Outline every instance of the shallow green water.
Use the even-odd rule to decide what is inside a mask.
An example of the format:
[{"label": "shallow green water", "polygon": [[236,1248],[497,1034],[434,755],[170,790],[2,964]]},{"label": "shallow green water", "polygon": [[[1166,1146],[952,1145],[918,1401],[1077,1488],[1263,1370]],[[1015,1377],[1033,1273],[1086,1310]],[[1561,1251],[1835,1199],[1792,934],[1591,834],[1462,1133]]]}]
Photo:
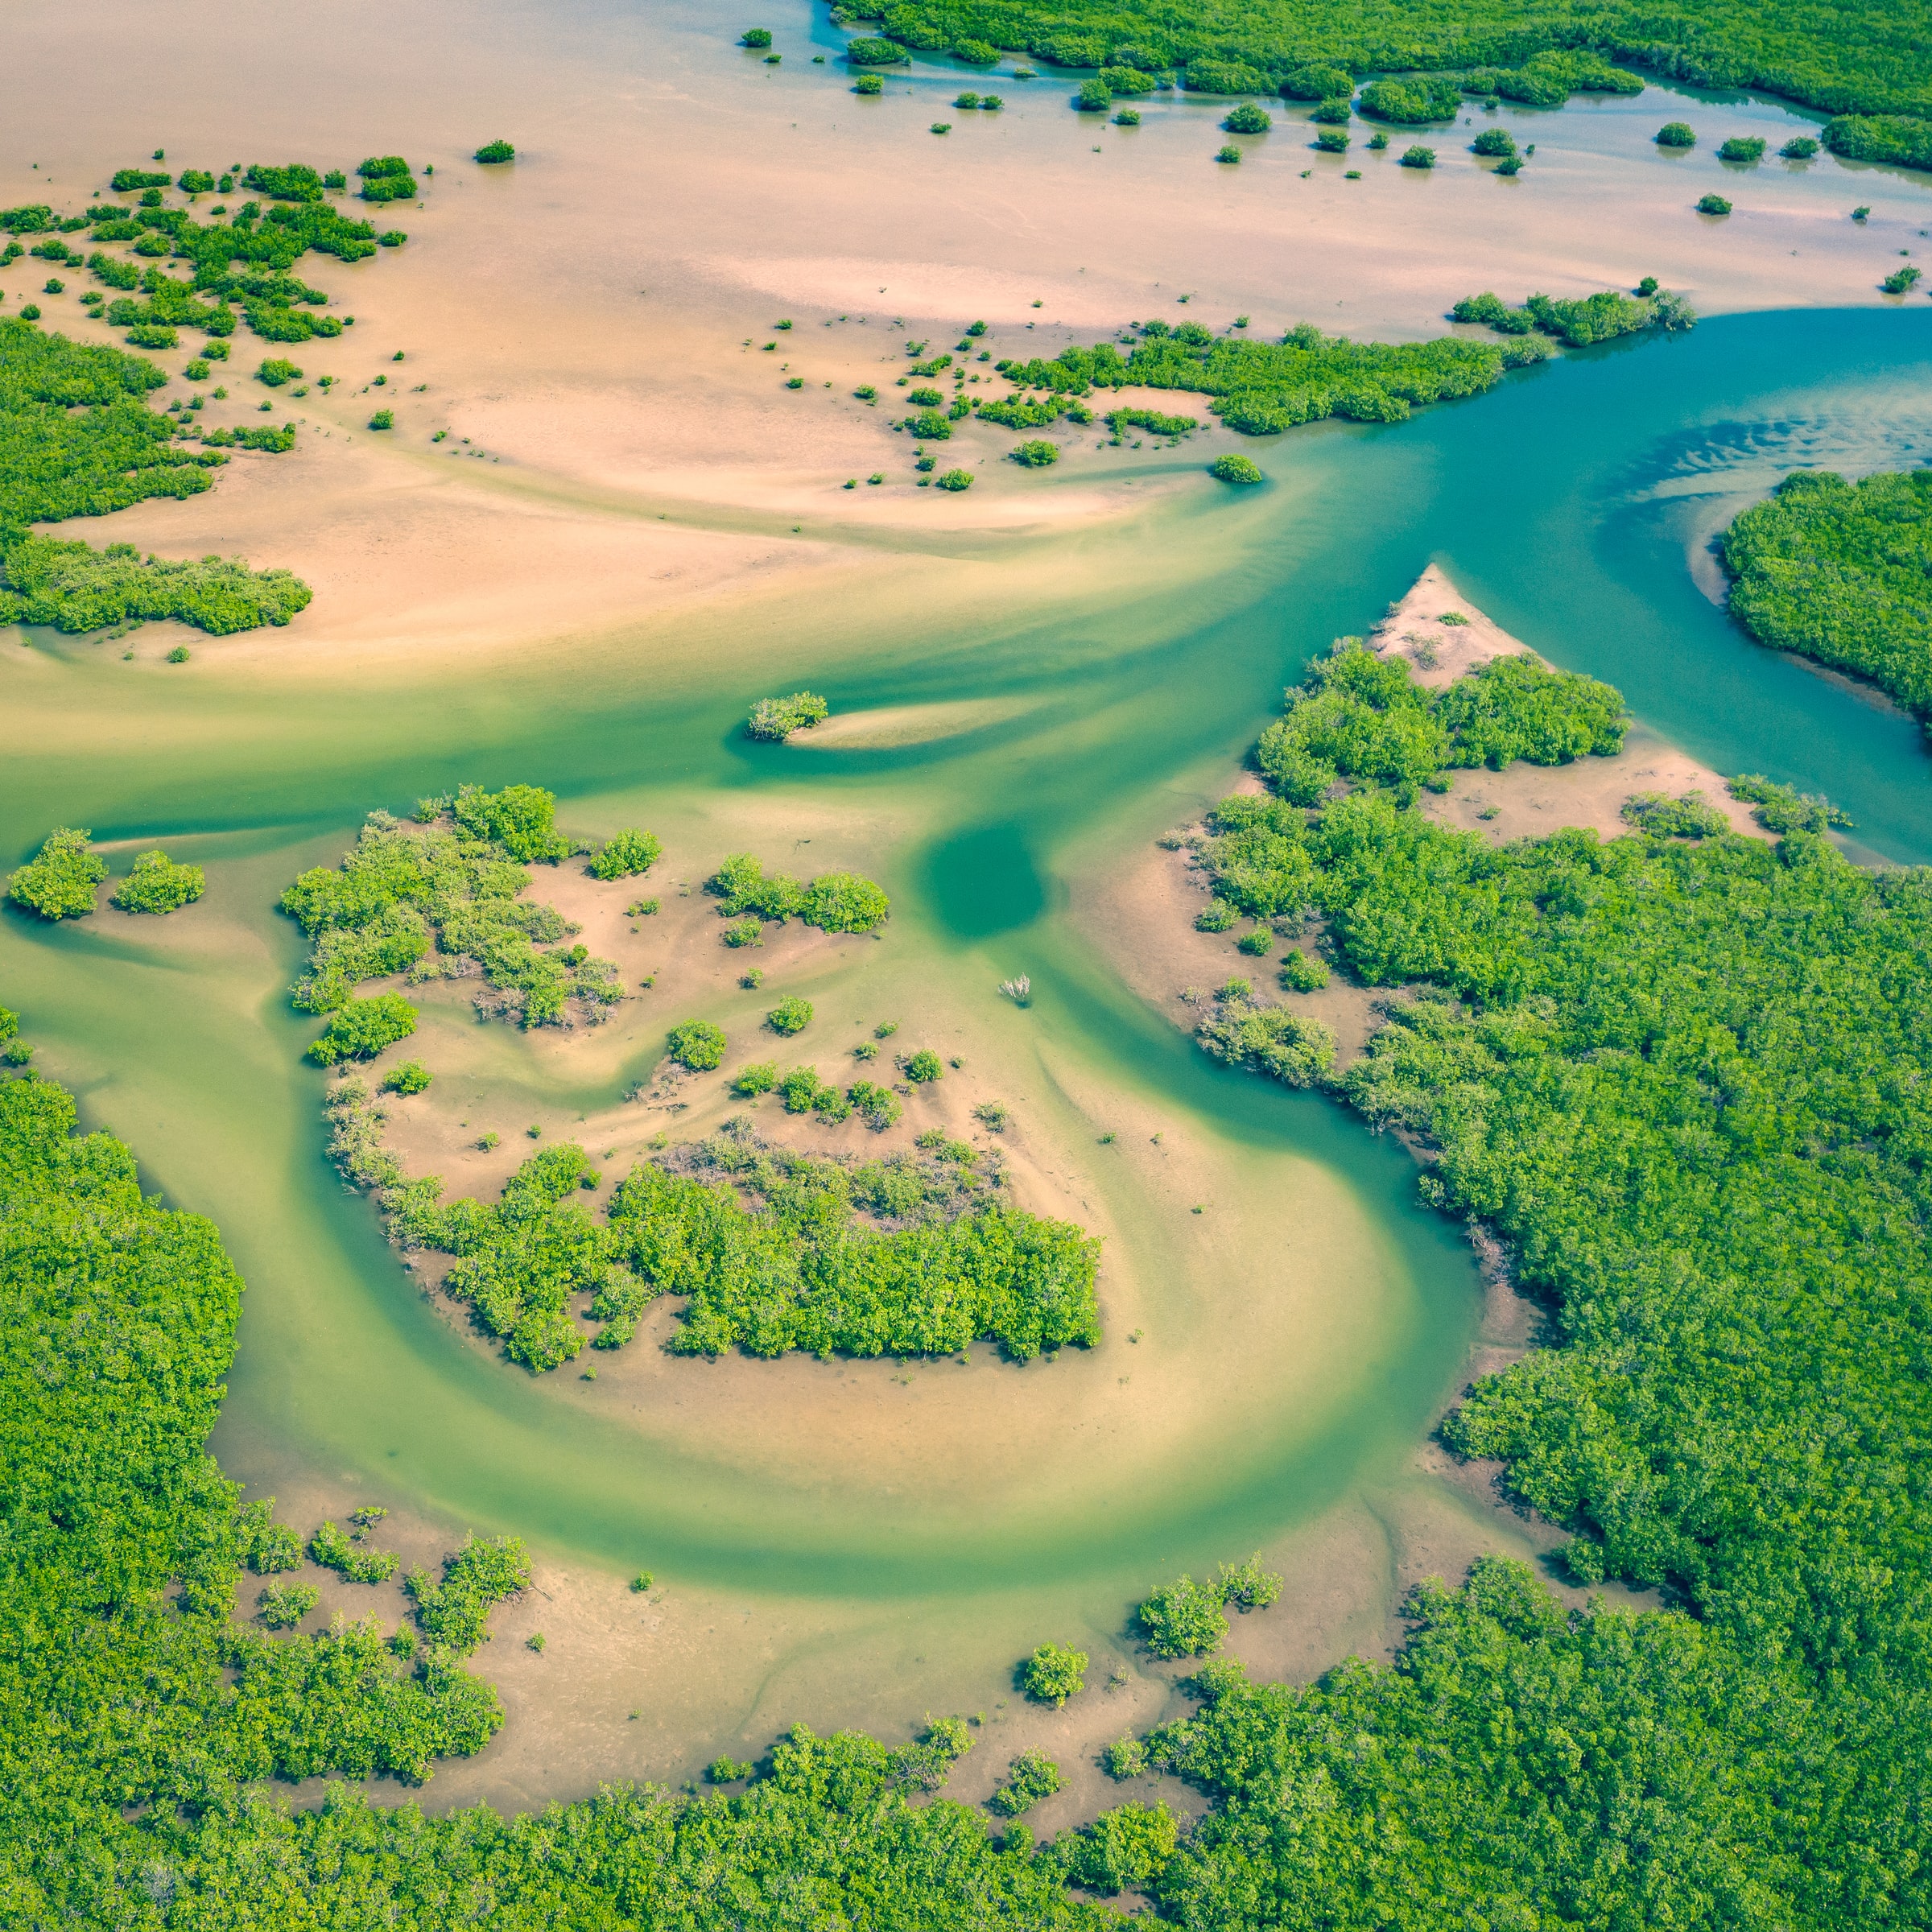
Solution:
[{"label": "shallow green water", "polygon": [[[1752,769],[1833,795],[1888,858],[1932,857],[1932,763],[1917,726],[1744,641],[1690,580],[1685,506],[1796,460],[1868,468],[1932,444],[1932,312],[1742,317],[1532,371],[1494,394],[1385,429],[1326,428],[1288,439],[1265,457],[1278,484],[1257,502],[1193,492],[1148,522],[1179,558],[1233,514],[1253,519],[1240,570],[1068,624],[1015,617],[993,634],[865,639],[832,671],[775,658],[751,682],[646,663],[595,681],[340,693],[291,708],[263,681],[126,679],[116,660],[81,649],[33,666],[33,692],[139,733],[108,755],[72,758],[16,743],[0,776],[0,850],[23,852],[55,821],[89,825],[101,838],[167,835],[179,856],[205,857],[251,939],[212,967],[83,928],[0,925],[0,981],[56,1071],[81,1084],[95,1117],[126,1135],[174,1199],[217,1216],[252,1286],[220,1447],[241,1476],[305,1460],[557,1550],[742,1589],[865,1599],[1059,1584],[1091,1600],[1160,1571],[1261,1545],[1406,1455],[1457,1373],[1475,1317],[1472,1270],[1453,1230],[1416,1209],[1407,1160],[1329,1105],[1216,1071],[1121,989],[1066,914],[1065,868],[1101,865],[1183,815],[1251,739],[1282,684],[1335,634],[1364,630],[1434,557],[1501,622],[1557,661],[1615,681],[1645,721],[1726,770]],[[1354,1386],[1319,1414],[1261,1416],[1243,1443],[1118,1493],[1052,1484],[1005,1516],[840,1494],[806,1468],[779,1482],[690,1442],[653,1443],[460,1344],[420,1298],[320,1158],[316,1079],[296,1064],[303,1030],[281,1004],[295,937],[269,910],[280,884],[377,803],[395,807],[460,778],[535,778],[600,815],[615,795],[642,813],[712,790],[791,788],[852,799],[923,830],[882,860],[900,944],[949,960],[1031,972],[1041,992],[1030,1019],[1052,1048],[1231,1143],[1300,1157],[1335,1174],[1372,1224],[1364,1250],[1384,1312]],[[838,708],[1026,693],[1040,700],[1024,717],[955,741],[890,751],[786,754],[735,735],[746,696],[808,674]],[[28,685],[12,659],[0,669],[0,704]]]}]

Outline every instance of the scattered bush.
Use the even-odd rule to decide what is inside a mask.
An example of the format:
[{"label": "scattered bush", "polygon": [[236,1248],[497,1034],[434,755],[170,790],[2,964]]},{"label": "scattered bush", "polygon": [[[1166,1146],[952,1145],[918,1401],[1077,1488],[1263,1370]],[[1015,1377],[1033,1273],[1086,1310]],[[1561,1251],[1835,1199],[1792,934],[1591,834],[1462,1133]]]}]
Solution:
[{"label": "scattered bush", "polygon": [[1084,1673],[1090,1662],[1088,1653],[1051,1642],[1041,1645],[1020,1667],[1018,1677],[1021,1689],[1030,1700],[1059,1708],[1084,1688]]},{"label": "scattered bush", "polygon": [[1653,138],[1654,144],[1666,149],[1686,150],[1695,146],[1697,138],[1694,130],[1688,124],[1680,122],[1670,122],[1662,126]]},{"label": "scattered bush", "polygon": [[745,31],[740,37],[738,44],[748,48],[757,50],[770,49],[773,43],[773,36],[767,29],[753,28]]},{"label": "scattered bush", "polygon": [[171,861],[163,852],[155,849],[138,853],[129,872],[111,896],[111,902],[126,912],[163,916],[199,898],[205,890],[205,874],[200,867]]},{"label": "scattered bush", "polygon": [[1921,278],[1922,271],[1914,266],[1907,266],[1895,271],[1883,279],[1879,285],[1882,291],[1892,295],[1901,295],[1906,294]]},{"label": "scattered bush", "polygon": [[778,1084],[778,1074],[774,1063],[753,1063],[742,1069],[733,1079],[732,1084],[733,1092],[742,1097],[754,1097],[773,1091]]},{"label": "scattered bush", "polygon": [[1347,151],[1350,144],[1350,135],[1340,129],[1324,128],[1318,130],[1313,146],[1317,151],[1329,153],[1343,153]]},{"label": "scattered bush", "polygon": [[355,170],[362,184],[359,195],[366,202],[379,204],[416,197],[418,186],[404,158],[398,155],[366,158]]},{"label": "scattered bush", "polygon": [[1283,957],[1278,979],[1286,989],[1300,992],[1312,992],[1327,985],[1330,976],[1326,964],[1319,960],[1298,950],[1290,950]]},{"label": "scattered bush", "polygon": [[803,1030],[813,1018],[814,1009],[811,1002],[798,996],[788,996],[766,1014],[766,1024],[775,1033],[786,1037],[795,1035]]},{"label": "scattered bush", "polygon": [[419,1060],[411,1060],[399,1064],[386,1074],[381,1084],[382,1090],[407,1097],[425,1091],[431,1084],[433,1076]]},{"label": "scattered bush", "polygon": [[1701,197],[1696,205],[1696,213],[1711,216],[1726,216],[1732,212],[1732,204],[1728,199],[1714,193],[1707,193]]},{"label": "scattered bush", "polygon": [[1819,151],[1819,142],[1810,137],[1798,136],[1786,142],[1778,151],[1781,157],[1789,159],[1809,159],[1815,157]]},{"label": "scattered bush", "polygon": [[1766,150],[1767,142],[1764,138],[1731,137],[1724,141],[1718,151],[1718,157],[1722,162],[1751,164],[1761,161]]},{"label": "scattered bush", "polygon": [[1062,1781],[1058,1765],[1042,1751],[1030,1749],[1022,1752],[1010,1761],[1008,1777],[986,1801],[989,1808],[1002,1816],[1016,1817],[1059,1790]]},{"label": "scattered bush", "polygon": [[852,92],[861,96],[877,96],[883,93],[883,80],[877,74],[862,73],[857,76]]},{"label": "scattered bush", "polygon": [[907,1080],[915,1084],[923,1084],[938,1081],[943,1077],[943,1070],[938,1056],[929,1050],[921,1050],[906,1059],[902,1063],[902,1069]]},{"label": "scattered bush", "polygon": [[937,487],[951,491],[963,491],[971,487],[975,479],[971,472],[956,468],[939,474],[934,480]]},{"label": "scattered bush", "polygon": [[369,419],[367,427],[372,431],[387,431],[394,427],[394,417],[392,411],[386,408],[375,411]]},{"label": "scattered bush", "polygon": [[[72,635],[145,620],[175,619],[217,635],[265,625],[284,625],[312,601],[311,588],[286,571],[252,572],[240,560],[210,557],[191,563],[142,557],[132,545],[114,544],[101,552],[83,543],[27,535],[10,543],[0,535],[0,621],[41,623]],[[246,431],[231,440],[254,447],[290,448],[294,439],[274,431]]]},{"label": "scattered bush", "polygon": [[1266,111],[1252,102],[1244,102],[1231,110],[1220,124],[1224,130],[1238,134],[1255,134],[1269,131],[1273,126],[1272,118]]},{"label": "scattered bush", "polygon": [[868,932],[884,923],[890,909],[886,895],[873,882],[846,873],[828,873],[806,883],[781,874],[766,874],[761,863],[749,854],[729,855],[706,883],[706,890],[720,900],[720,914],[735,918],[748,912],[779,923],[795,916],[807,925],[834,932]]},{"label": "scattered bush", "polygon": [[269,358],[262,361],[254,374],[257,380],[270,387],[279,387],[302,378],[304,371],[286,358]]},{"label": "scattered bush", "polygon": [[332,1012],[326,1030],[308,1046],[306,1058],[328,1067],[345,1059],[366,1059],[414,1033],[418,1018],[417,1009],[401,994],[390,993],[365,999],[351,998]]},{"label": "scattered bush", "polygon": [[861,37],[848,42],[844,51],[846,59],[855,66],[881,66],[900,64],[909,57],[894,42],[885,39]]},{"label": "scattered bush", "polygon": [[1514,155],[1517,149],[1513,133],[1505,128],[1486,128],[1479,132],[1471,146],[1471,151],[1480,156],[1499,158]]},{"label": "scattered bush", "polygon": [[1060,452],[1057,444],[1044,440],[1029,440],[1017,446],[1011,452],[1012,460],[1025,467],[1037,468],[1049,466],[1059,460]]},{"label": "scattered bush", "polygon": [[508,163],[515,159],[516,150],[508,140],[497,139],[486,143],[474,152],[472,159],[477,163],[489,165]]},{"label": "scattered bush", "polygon": [[829,705],[820,695],[802,690],[786,697],[761,699],[753,708],[746,726],[747,736],[767,741],[782,741],[794,731],[810,728],[829,716]]},{"label": "scattered bush", "polygon": [[85,829],[57,828],[47,836],[35,857],[14,872],[8,881],[7,897],[48,922],[85,916],[95,911],[97,887],[108,874],[107,863],[88,848],[91,833]]},{"label": "scattered bush", "polygon": [[1214,159],[1218,163],[1226,164],[1238,164],[1241,159],[1241,150],[1231,144],[1224,146],[1216,151]]},{"label": "scattered bush", "polygon": [[594,877],[606,881],[643,874],[662,856],[662,842],[652,833],[630,828],[615,833],[591,861],[588,870]]},{"label": "scattered bush", "polygon": [[712,1071],[720,1065],[728,1044],[723,1030],[712,1022],[696,1019],[679,1024],[667,1037],[667,1056],[691,1071]]},{"label": "scattered bush", "polygon": [[258,1593],[258,1618],[268,1629],[282,1630],[295,1628],[316,1607],[320,1594],[313,1586],[300,1583],[267,1585]]},{"label": "scattered bush", "polygon": [[1460,91],[1454,81],[1430,76],[1414,76],[1405,80],[1381,79],[1369,82],[1361,91],[1358,111],[1371,118],[1405,125],[1454,119],[1460,107]]},{"label": "scattered bush", "polygon": [[1434,149],[1418,145],[1412,146],[1405,151],[1398,159],[1398,165],[1405,167],[1423,170],[1433,169],[1437,160]]},{"label": "scattered bush", "polygon": [[1241,485],[1259,484],[1264,480],[1263,473],[1249,458],[1230,452],[1220,457],[1208,467],[1210,474],[1222,481]]},{"label": "scattered bush", "polygon": [[1658,792],[1646,792],[1632,796],[1621,806],[1620,816],[1634,828],[1656,837],[1696,839],[1720,835],[1728,831],[1728,822],[1723,813],[1707,801],[1701,792],[1693,790],[1675,799]]},{"label": "scattered bush", "polygon": [[1113,95],[1105,80],[1096,78],[1084,82],[1075,94],[1074,105],[1078,111],[1105,113],[1113,104]]}]

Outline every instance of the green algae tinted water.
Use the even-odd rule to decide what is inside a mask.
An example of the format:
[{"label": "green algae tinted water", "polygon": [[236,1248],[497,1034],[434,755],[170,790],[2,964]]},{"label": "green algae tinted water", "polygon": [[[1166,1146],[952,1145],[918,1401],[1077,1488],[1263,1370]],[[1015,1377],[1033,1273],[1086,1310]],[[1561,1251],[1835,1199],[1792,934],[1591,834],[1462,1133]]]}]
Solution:
[{"label": "green algae tinted water", "polygon": [[[75,646],[0,670],[0,693],[89,718],[103,749],[81,753],[17,741],[0,775],[0,848],[23,853],[55,822],[89,825],[99,838],[156,837],[208,865],[229,925],[215,956],[97,929],[0,924],[0,981],[45,1055],[178,1203],[216,1216],[252,1286],[219,1450],[245,1478],[303,1462],[561,1552],[722,1587],[848,1600],[1060,1588],[1082,1602],[1122,1597],[1158,1573],[1261,1546],[1406,1458],[1455,1380],[1475,1322],[1474,1274],[1454,1228],[1416,1208],[1409,1162],[1328,1104],[1217,1071],[1129,995],[1068,910],[1070,882],[1191,813],[1249,743],[1282,685],[1335,634],[1364,630],[1434,558],[1492,615],[1556,662],[1616,682],[1645,722],[1725,770],[1754,770],[1833,796],[1873,852],[1901,861],[1932,857],[1932,759],[1913,723],[1743,638],[1693,578],[1711,505],[1745,500],[1797,461],[1860,469],[1919,459],[1932,443],[1932,314],[1773,314],[1706,323],[1687,337],[1624,345],[1527,373],[1492,394],[1385,428],[1323,427],[1266,452],[1270,486],[1238,499],[1198,489],[1144,514],[1137,538],[1175,559],[1170,588],[1051,617],[1017,605],[1001,624],[850,638],[822,672],[781,647],[758,667],[602,659],[596,679],[505,674],[494,690],[395,679],[287,700],[262,672],[130,682],[108,653]],[[762,791],[845,805],[889,828],[877,865],[898,908],[893,934],[943,997],[985,998],[994,970],[1034,976],[1033,1047],[1055,1066],[1135,1096],[1220,1147],[1247,1183],[1306,1188],[1348,1232],[1332,1294],[1369,1311],[1332,1399],[1290,1414],[1251,1386],[1204,1406],[1197,1451],[1125,1473],[1118,1455],[1070,1440],[1035,1485],[939,1502],[759,1458],[756,1445],[627,1426],[464,1344],[418,1294],[321,1157],[318,1078],[298,1062],[307,1030],[283,1005],[297,939],[270,908],[287,877],[337,849],[361,814],[468,778],[546,782],[596,823]],[[924,746],[799,753],[747,744],[735,731],[746,698],[799,678],[826,691],[836,709],[1014,696],[1030,707],[1006,722]],[[1174,1285],[1166,1309],[1183,1327],[1212,1284]],[[1034,1364],[1028,1387],[1051,1410],[1063,1364]],[[553,1087],[550,1097],[592,1108],[616,1096]]]}]

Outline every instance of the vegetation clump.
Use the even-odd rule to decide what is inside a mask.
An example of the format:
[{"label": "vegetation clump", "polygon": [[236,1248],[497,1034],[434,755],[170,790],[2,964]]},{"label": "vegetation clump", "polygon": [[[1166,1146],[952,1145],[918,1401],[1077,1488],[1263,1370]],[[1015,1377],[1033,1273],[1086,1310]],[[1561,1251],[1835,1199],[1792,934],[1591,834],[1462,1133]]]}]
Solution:
[{"label": "vegetation clump", "polygon": [[856,874],[832,871],[807,881],[765,871],[762,862],[749,853],[729,856],[705,883],[705,890],[720,900],[720,916],[735,919],[749,913],[781,924],[794,916],[807,925],[830,932],[857,933],[872,931],[884,923],[890,910],[886,894],[874,883]]},{"label": "vegetation clump", "polygon": [[795,731],[811,728],[829,716],[829,706],[822,696],[803,690],[786,696],[760,700],[753,705],[745,729],[748,737],[773,741],[783,741]]},{"label": "vegetation clump", "polygon": [[1652,284],[1647,295],[1636,298],[1613,291],[1575,299],[1559,299],[1534,293],[1519,308],[1512,308],[1490,291],[1459,301],[1450,312],[1452,320],[1481,324],[1505,335],[1522,336],[1535,330],[1572,346],[1583,346],[1653,327],[1674,332],[1694,327],[1695,313],[1682,297]]},{"label": "vegetation clump", "polygon": [[361,182],[360,197],[366,202],[378,204],[416,198],[418,185],[404,157],[394,155],[368,158],[358,164],[356,172]]},{"label": "vegetation clump", "polygon": [[1717,155],[1720,161],[1734,163],[1753,164],[1761,160],[1768,144],[1765,138],[1756,137],[1732,137],[1726,139],[1720,146]]},{"label": "vegetation clump", "polygon": [[1662,126],[1653,138],[1655,145],[1666,149],[1686,150],[1695,146],[1697,138],[1694,130],[1688,124],[1680,122],[1670,122]]},{"label": "vegetation clump", "polygon": [[400,994],[389,993],[364,999],[350,997],[331,1010],[326,1030],[309,1046],[306,1057],[320,1065],[330,1067],[343,1060],[369,1059],[415,1031],[417,1009]]},{"label": "vegetation clump", "polygon": [[1620,815],[1625,822],[1654,837],[1699,839],[1719,835],[1729,830],[1729,822],[1723,812],[1713,806],[1695,789],[1675,798],[1654,791],[1635,795],[1621,806]]},{"label": "vegetation clump", "polygon": [[577,848],[555,831],[555,796],[540,788],[513,784],[494,794],[474,786],[420,803],[415,825],[380,811],[369,815],[355,845],[336,868],[316,867],[301,875],[283,895],[279,909],[299,921],[312,943],[304,975],[292,993],[297,1010],[324,1014],[347,1001],[362,981],[400,974],[412,985],[440,979],[481,979],[488,989],[476,999],[480,1013],[514,1017],[523,1026],[596,1021],[621,997],[613,964],[559,944],[575,931],[553,908],[526,900],[531,863],[555,864]]},{"label": "vegetation clump", "polygon": [[220,636],[266,625],[284,626],[312,600],[311,587],[285,570],[251,571],[243,561],[212,556],[191,562],[142,556],[134,546],[118,543],[99,551],[85,543],[27,535],[0,544],[0,621],[43,624],[70,634],[147,621],[175,620]]},{"label": "vegetation clump", "polygon": [[1209,473],[1221,481],[1241,485],[1256,485],[1264,481],[1263,473],[1252,460],[1236,453],[1228,453],[1216,459],[1209,467]]},{"label": "vegetation clump", "polygon": [[1932,120],[1920,105],[1903,114],[1841,114],[1825,125],[1822,136],[1823,145],[1833,154],[1848,159],[1932,170]]},{"label": "vegetation clump", "polygon": [[674,1027],[667,1036],[667,1051],[669,1057],[690,1071],[712,1071],[722,1063],[727,1042],[724,1031],[712,1022],[693,1019]]},{"label": "vegetation clump", "polygon": [[1796,470],[1782,481],[1769,498],[1741,514],[1722,535],[1718,549],[1731,583],[1729,609],[1752,635],[1766,644],[1870,679],[1932,729],[1932,469],[1877,473],[1854,482],[1827,470]]},{"label": "vegetation clump", "polygon": [[1088,1653],[1051,1642],[1041,1645],[1021,1666],[1018,1674],[1020,1688],[1030,1700],[1059,1708],[1084,1688],[1084,1675],[1090,1661]]},{"label": "vegetation clump", "polygon": [[1221,122],[1222,128],[1228,132],[1251,134],[1268,132],[1273,126],[1272,117],[1265,110],[1252,102],[1244,102],[1230,111]]},{"label": "vegetation clump", "polygon": [[1194,322],[1174,328],[1157,321],[1143,325],[1128,354],[1113,342],[1069,348],[1051,360],[1001,362],[997,369],[1018,387],[1046,390],[1057,397],[1080,397],[1096,389],[1137,386],[1191,391],[1212,396],[1211,409],[1228,427],[1246,435],[1266,435],[1334,415],[1374,422],[1403,420],[1418,404],[1481,392],[1512,367],[1541,360],[1550,351],[1534,334],[1495,345],[1447,336],[1418,345],[1358,344],[1301,324],[1276,344],[1214,333]]},{"label": "vegetation clump", "polygon": [[513,144],[507,140],[498,138],[485,143],[473,153],[473,159],[478,163],[490,165],[510,163],[516,158],[516,151]]},{"label": "vegetation clump", "polygon": [[48,834],[35,857],[10,874],[6,895],[15,903],[50,922],[85,916],[96,910],[97,888],[109,872],[105,861],[89,849],[90,832],[84,829],[58,827]]},{"label": "vegetation clump", "polygon": [[1049,466],[1058,461],[1060,453],[1058,445],[1045,440],[1030,440],[1017,445],[1011,453],[1012,460],[1023,467],[1037,469]]},{"label": "vegetation clump", "polygon": [[[599,1224],[578,1198],[601,1179],[578,1146],[551,1146],[526,1160],[494,1204],[461,1198],[444,1205],[440,1179],[408,1180],[380,1142],[379,1119],[361,1081],[349,1080],[331,1095],[332,1152],[351,1183],[371,1189],[389,1215],[391,1239],[457,1257],[443,1285],[516,1360],[537,1372],[556,1367],[581,1349],[580,1312],[599,1325],[595,1345],[613,1349],[630,1340],[642,1311],[659,1294],[687,1298],[669,1348],[675,1353],[946,1354],[986,1339],[1017,1362],[1100,1339],[1094,1287],[1099,1245],[1069,1224],[1043,1220],[1006,1206],[1000,1158],[948,1143],[864,1162],[809,1157],[766,1146],[745,1125],[638,1164],[617,1187]],[[827,1092],[809,1067],[775,1085],[803,1091],[806,1112]],[[766,1067],[741,1075],[751,1091],[770,1091]]]},{"label": "vegetation clump", "polygon": [[642,875],[662,856],[662,843],[653,833],[629,828],[616,833],[592,858],[588,869],[592,877],[606,881]]},{"label": "vegetation clump", "polygon": [[202,867],[171,861],[163,850],[151,849],[136,855],[130,871],[111,894],[111,903],[126,912],[164,916],[201,898],[205,890],[205,876]]},{"label": "vegetation clump", "polygon": [[989,1808],[1005,1817],[1015,1817],[1032,1808],[1060,1790],[1063,1781],[1058,1765],[1042,1751],[1030,1748],[1020,1752],[1010,1762],[1007,1777],[986,1801]]},{"label": "vegetation clump", "polygon": [[1732,212],[1732,204],[1728,199],[1715,193],[1707,193],[1700,197],[1696,205],[1696,212],[1708,216],[1727,216]]},{"label": "vegetation clump", "polygon": [[814,1010],[811,1002],[798,996],[788,996],[766,1014],[766,1022],[771,1030],[784,1037],[794,1036],[803,1030],[812,1020]]}]

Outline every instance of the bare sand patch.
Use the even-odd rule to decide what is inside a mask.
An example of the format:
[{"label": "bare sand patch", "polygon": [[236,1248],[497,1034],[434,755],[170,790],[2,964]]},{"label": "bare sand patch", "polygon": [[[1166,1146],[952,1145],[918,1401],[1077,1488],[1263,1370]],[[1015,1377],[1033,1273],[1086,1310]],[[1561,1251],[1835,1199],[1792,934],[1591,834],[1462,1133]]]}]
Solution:
[{"label": "bare sand patch", "polygon": [[787,742],[794,747],[824,749],[876,749],[936,741],[1005,721],[1032,708],[1032,700],[1016,697],[949,701],[927,704],[887,707],[833,716],[819,724],[795,734]]}]

